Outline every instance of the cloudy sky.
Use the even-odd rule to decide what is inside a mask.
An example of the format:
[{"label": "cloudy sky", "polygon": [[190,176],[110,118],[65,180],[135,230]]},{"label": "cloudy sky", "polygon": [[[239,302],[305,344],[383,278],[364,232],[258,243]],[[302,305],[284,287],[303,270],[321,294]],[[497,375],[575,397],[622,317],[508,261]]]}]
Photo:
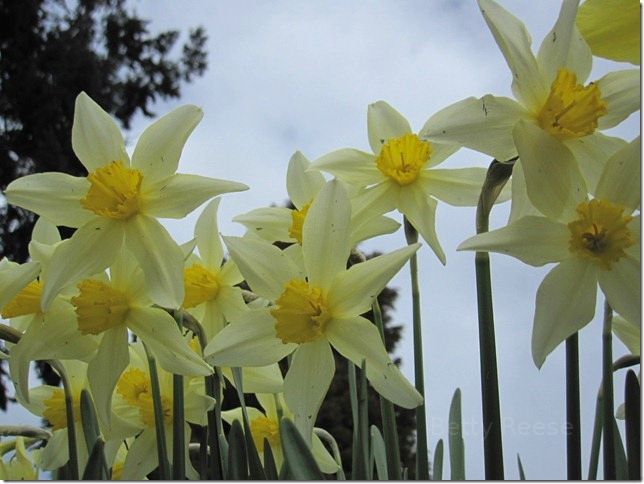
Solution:
[{"label": "cloudy sky", "polygon": [[[220,231],[226,235],[241,235],[244,229],[230,219],[254,208],[282,203],[287,199],[285,177],[288,160],[297,149],[312,160],[336,148],[351,147],[369,151],[366,123],[367,104],[384,99],[407,117],[417,131],[435,111],[464,98],[491,93],[510,97],[510,73],[474,1],[445,0],[392,2],[377,1],[209,1],[135,0],[130,3],[142,17],[151,19],[151,31],[205,26],[208,34],[209,68],[205,76],[184,88],[182,100],[158,104],[154,110],[160,115],[183,103],[198,104],[206,114],[185,147],[179,171],[240,181],[249,185],[250,191],[224,196],[220,208]],[[455,246],[474,233],[474,209],[457,209],[441,204],[437,214],[437,232],[448,258],[444,267],[426,246],[420,252],[423,334],[430,449],[447,436],[447,418],[452,394],[457,387],[462,389],[467,475],[470,480],[484,478],[483,463],[477,325],[473,253],[456,253]],[[516,455],[520,453],[528,478],[549,479],[565,478],[565,411],[563,346],[553,353],[539,372],[531,360],[530,339],[536,289],[549,268],[535,269],[510,258],[492,255],[492,262],[506,478],[518,478]],[[601,373],[600,322],[597,317],[580,335],[581,365],[583,468],[586,476],[595,399]],[[527,24],[536,50],[557,17],[560,2],[523,0],[503,3]],[[398,352],[403,361],[403,371],[413,382],[410,279],[406,267],[390,284],[400,290],[395,319],[404,325],[404,340]],[[491,160],[477,153],[463,149],[445,163],[444,167],[487,166]],[[180,243],[190,239],[199,210],[186,219],[165,224]],[[397,249],[406,242],[401,232],[364,243],[363,251]],[[633,116],[612,133],[630,140],[639,132],[639,117]],[[630,67],[602,61],[596,63],[591,80],[608,71]],[[140,116],[127,136],[132,145],[149,121]],[[492,224],[498,228],[506,222],[509,206],[496,207]],[[621,402],[623,374],[618,376],[616,402]],[[627,350],[617,341],[614,350],[616,358]],[[449,476],[449,460],[446,452],[444,476]]]}]

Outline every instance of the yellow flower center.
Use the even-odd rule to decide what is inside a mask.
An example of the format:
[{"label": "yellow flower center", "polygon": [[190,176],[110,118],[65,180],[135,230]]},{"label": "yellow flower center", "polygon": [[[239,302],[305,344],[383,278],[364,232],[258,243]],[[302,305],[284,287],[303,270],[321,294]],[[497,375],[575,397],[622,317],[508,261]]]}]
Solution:
[{"label": "yellow flower center", "polygon": [[275,328],[277,337],[281,339],[283,343],[302,343],[314,341],[323,336],[326,325],[330,317],[327,304],[319,288],[309,286],[308,281],[293,279],[286,284],[284,291],[275,303],[276,307],[270,311],[276,321]]},{"label": "yellow flower center", "polygon": [[216,298],[219,291],[219,283],[216,274],[209,270],[198,264],[194,264],[184,270],[184,284],[185,292],[183,304],[184,308],[191,308]]},{"label": "yellow flower center", "polygon": [[[139,409],[140,416],[144,425],[148,427],[154,427],[155,423],[154,409],[150,381],[147,375],[141,369],[133,368],[124,372],[120,378],[116,389],[117,393],[121,395],[127,403]],[[171,423],[173,414],[172,399],[165,395],[161,395],[161,401],[162,405],[164,422],[166,425]]]},{"label": "yellow flower center", "polygon": [[250,429],[253,440],[258,451],[262,452],[264,445],[264,439],[268,440],[270,447],[274,449],[282,444],[280,442],[279,427],[277,421],[263,416],[253,419],[250,423]]},{"label": "yellow flower center", "polygon": [[25,287],[10,301],[2,308],[1,313],[2,317],[6,319],[27,315],[41,313],[40,299],[42,291],[42,283],[38,280],[34,280]]},{"label": "yellow flower center", "polygon": [[601,97],[600,91],[597,85],[592,83],[585,87],[576,83],[576,75],[567,69],[560,69],[552,84],[549,96],[537,117],[539,125],[546,131],[558,139],[569,139],[582,137],[592,134],[598,127],[598,118],[607,113],[607,104]]},{"label": "yellow flower center", "polygon": [[392,179],[401,185],[407,185],[412,183],[417,180],[421,171],[431,156],[432,148],[429,142],[421,140],[414,134],[409,133],[399,137],[389,139],[382,147],[379,155],[376,160],[376,164],[379,170],[386,176]]},{"label": "yellow flower center", "polygon": [[292,221],[291,225],[289,229],[289,237],[296,239],[298,243],[302,244],[302,231],[304,222],[309,209],[312,202],[310,202],[305,205],[300,210],[294,209],[291,213]]},{"label": "yellow flower center", "polygon": [[[47,400],[44,401],[45,408],[42,416],[50,422],[54,430],[62,429],[67,427],[67,421],[65,401],[65,395],[63,389],[55,389]],[[74,422],[80,422],[80,395],[72,395],[73,404]]]},{"label": "yellow flower center", "polygon": [[91,279],[85,279],[78,284],[79,294],[71,299],[71,303],[75,306],[79,331],[83,334],[98,334],[109,329],[123,324],[129,311],[129,301],[125,294],[106,283]]},{"label": "yellow flower center", "polygon": [[594,199],[589,202],[583,202],[575,209],[580,218],[568,224],[571,235],[569,242],[570,251],[580,256],[591,260],[605,270],[610,270],[612,263],[616,262],[625,255],[624,249],[631,247],[635,243],[633,235],[627,226],[632,219],[630,215],[624,215],[624,207],[604,200]]},{"label": "yellow flower center", "polygon": [[91,185],[85,197],[80,200],[81,205],[85,208],[92,211],[98,215],[115,219],[127,219],[140,212],[141,200],[140,188],[143,174],[138,170],[126,167],[119,161],[114,161],[109,164],[100,168],[89,174],[87,178]]}]

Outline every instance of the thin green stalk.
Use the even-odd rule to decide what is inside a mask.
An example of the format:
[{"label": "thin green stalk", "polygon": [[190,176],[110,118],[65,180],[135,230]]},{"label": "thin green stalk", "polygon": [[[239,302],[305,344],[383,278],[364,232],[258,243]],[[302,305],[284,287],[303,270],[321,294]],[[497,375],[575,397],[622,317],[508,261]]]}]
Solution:
[{"label": "thin green stalk", "polygon": [[365,464],[363,460],[360,425],[361,423],[359,407],[358,388],[355,365],[349,361],[347,364],[350,401],[351,405],[353,427],[352,438],[352,480],[366,480],[366,473]]},{"label": "thin green stalk", "polygon": [[613,312],[608,302],[605,302],[604,313],[604,319],[602,339],[603,369],[603,417],[604,423],[603,453],[604,475],[604,480],[616,480],[616,468],[613,417],[614,407],[613,391],[612,350],[612,320]]},{"label": "thin green stalk", "polygon": [[588,476],[588,480],[596,480],[598,467],[603,425],[603,399],[602,390],[600,386],[596,401],[594,425],[593,429],[589,467]]},{"label": "thin green stalk", "polygon": [[79,480],[79,466],[75,426],[75,422],[73,408],[74,404],[73,399],[73,392],[71,385],[61,364],[55,360],[46,361],[55,369],[61,378],[63,385],[65,400],[65,405],[68,439],[68,449],[69,455],[68,468],[70,473],[69,480]]},{"label": "thin green stalk", "polygon": [[[475,259],[479,330],[482,406],[484,437],[485,478],[489,480],[504,480],[503,455],[499,394],[492,294],[489,253],[485,252],[476,252]],[[495,201],[512,173],[513,163],[503,163],[493,160],[488,170],[478,203],[476,214],[476,230],[477,234],[489,231],[489,214]]]},{"label": "thin green stalk", "polygon": [[582,476],[581,463],[581,434],[580,411],[579,368],[579,355],[578,332],[566,339],[566,397],[567,419],[567,480],[581,480]]},{"label": "thin green stalk", "polygon": [[[419,284],[418,279],[418,269],[417,256],[414,252],[410,259],[410,267],[413,317],[414,370],[415,374],[415,387],[423,398],[423,403],[415,408],[416,416],[416,479],[421,480],[429,480],[429,472],[426,415],[425,404],[423,350]],[[408,245],[418,242],[418,233],[405,216],[404,221],[405,234]]]},{"label": "thin green stalk", "polygon": [[630,480],[641,480],[641,398],[640,385],[637,377],[633,371],[629,370],[626,377],[625,390],[625,414],[626,436],[626,443],[628,478]]},{"label": "thin green stalk", "polygon": [[[185,480],[185,435],[184,428],[185,424],[184,403],[184,385],[183,376],[175,374],[173,374],[173,424],[172,428],[173,436],[173,453],[172,476],[173,480]],[[183,318],[181,312],[174,316],[180,331],[183,331]]]},{"label": "thin green stalk", "polygon": [[159,465],[159,476],[160,480],[171,480],[171,474],[170,465],[167,458],[167,452],[165,436],[164,419],[158,376],[155,358],[144,343],[144,347],[147,357],[149,369],[155,419],[155,426],[157,441],[157,450]]},{"label": "thin green stalk", "polygon": [[[383,438],[385,443],[388,472],[388,476],[394,480],[401,480],[401,466],[399,445],[395,412],[392,402],[391,402],[379,394],[381,419],[383,428]],[[381,337],[384,345],[384,328],[381,309],[377,299],[374,299],[372,306],[374,321],[380,332]]]}]

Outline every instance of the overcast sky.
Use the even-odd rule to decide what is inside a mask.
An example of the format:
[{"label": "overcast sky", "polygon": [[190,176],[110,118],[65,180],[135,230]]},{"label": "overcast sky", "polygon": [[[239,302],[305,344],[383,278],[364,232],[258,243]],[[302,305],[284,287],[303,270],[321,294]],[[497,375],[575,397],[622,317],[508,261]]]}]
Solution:
[{"label": "overcast sky", "polygon": [[[154,106],[159,115],[183,103],[200,105],[206,115],[186,144],[179,171],[240,181],[250,186],[250,191],[223,196],[220,208],[220,231],[226,235],[241,235],[244,229],[230,219],[254,208],[282,203],[287,199],[285,178],[288,160],[297,149],[312,160],[332,150],[348,146],[369,151],[366,122],[367,105],[380,99],[388,102],[409,119],[413,129],[418,130],[432,113],[465,97],[492,94],[511,96],[509,71],[474,1],[348,1],[304,2],[135,0],[131,2],[141,17],[151,19],[151,31],[204,26],[208,34],[209,67],[205,76],[184,87],[181,100]],[[484,478],[478,351],[478,337],[473,253],[456,253],[455,246],[474,233],[474,209],[456,209],[440,203],[437,214],[437,233],[447,255],[447,266],[442,266],[427,246],[419,254],[423,321],[428,424],[431,453],[439,438],[447,439],[447,418],[452,395],[457,386],[462,389],[467,479]],[[536,289],[550,267],[535,269],[508,257],[492,255],[492,262],[506,478],[517,479],[516,453],[520,453],[528,479],[560,479],[566,476],[565,443],[564,346],[553,352],[539,372],[531,360],[530,341]],[[601,372],[601,325],[598,317],[580,334],[581,366],[583,469],[586,477],[595,400]],[[528,0],[503,3],[527,24],[536,50],[557,17],[560,1],[537,2]],[[395,320],[405,327],[398,355],[402,357],[404,373],[413,381],[410,290],[407,267],[390,283],[400,291]],[[469,150],[461,150],[442,167],[488,166],[490,159]],[[186,219],[165,224],[180,243],[190,239],[200,209]],[[364,243],[363,250],[391,251],[406,243],[401,232]],[[630,140],[639,132],[639,117],[634,116],[612,133]],[[631,67],[602,61],[596,63],[591,80],[610,70]],[[131,146],[150,120],[138,117],[128,135]],[[496,207],[492,224],[498,228],[506,223],[509,205]],[[623,374],[618,374],[616,404],[623,400]],[[614,350],[616,359],[627,351],[618,341]],[[446,447],[444,475],[449,477],[449,459]]]}]

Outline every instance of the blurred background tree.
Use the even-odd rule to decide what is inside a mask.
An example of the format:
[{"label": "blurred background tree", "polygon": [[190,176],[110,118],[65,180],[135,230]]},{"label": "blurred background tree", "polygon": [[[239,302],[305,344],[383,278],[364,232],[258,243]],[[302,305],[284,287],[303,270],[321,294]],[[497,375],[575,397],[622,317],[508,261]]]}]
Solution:
[{"label": "blurred background tree", "polygon": [[[83,90],[127,129],[133,116],[139,112],[147,116],[155,115],[150,109],[157,99],[178,98],[183,84],[203,74],[207,67],[206,34],[201,26],[190,30],[184,43],[178,45],[179,31],[173,30],[151,35],[148,29],[148,22],[128,9],[124,0],[0,0],[0,190],[4,191],[7,185],[18,177],[37,172],[56,171],[82,177],[87,173],[74,154],[71,145],[71,134],[75,97]],[[27,248],[35,220],[33,213],[8,205],[0,196],[0,258],[7,257],[16,262],[24,262],[28,256]],[[0,407],[6,410],[7,398],[4,382],[0,391]],[[54,376],[39,364],[39,369],[48,381]],[[63,237],[71,235],[71,230],[62,229]]]}]

